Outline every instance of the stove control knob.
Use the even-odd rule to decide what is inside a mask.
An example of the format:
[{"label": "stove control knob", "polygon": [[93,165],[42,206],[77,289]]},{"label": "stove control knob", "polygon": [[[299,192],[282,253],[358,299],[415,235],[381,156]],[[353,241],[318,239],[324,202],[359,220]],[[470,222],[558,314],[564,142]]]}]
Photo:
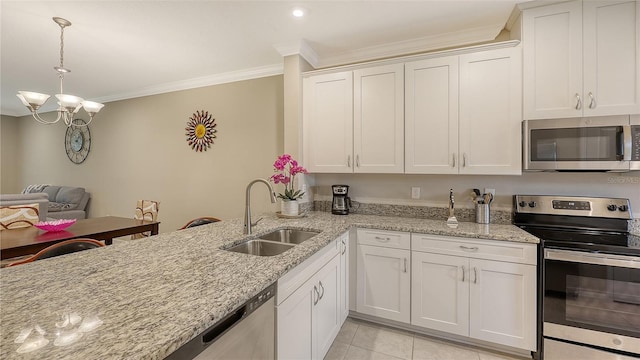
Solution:
[{"label": "stove control knob", "polygon": [[628,211],[628,206],[626,205],[620,205],[619,207],[618,205],[618,210],[622,212],[624,212]]},{"label": "stove control knob", "polygon": [[610,211],[614,211],[618,208],[615,204],[611,204],[607,206],[607,209]]},{"label": "stove control knob", "polygon": [[534,201],[532,201],[528,203],[528,206],[532,208],[536,207],[537,205],[538,204]]},{"label": "stove control knob", "polygon": [[527,204],[525,201],[520,201],[518,204],[519,206],[524,208],[525,206],[526,208]]}]

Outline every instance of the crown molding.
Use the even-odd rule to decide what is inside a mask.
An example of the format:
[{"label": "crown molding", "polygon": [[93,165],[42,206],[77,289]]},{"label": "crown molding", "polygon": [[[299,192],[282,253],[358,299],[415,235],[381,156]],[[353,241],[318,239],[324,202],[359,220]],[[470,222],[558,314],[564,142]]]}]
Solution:
[{"label": "crown molding", "polygon": [[[211,75],[156,85],[129,92],[100,97],[93,99],[93,101],[104,103],[166,93],[197,88],[239,81],[248,80],[283,74],[283,64],[275,64],[265,66],[252,68],[236,71]],[[24,111],[13,111],[10,109],[2,109],[1,114],[16,117],[30,115],[30,113],[25,107]],[[55,111],[55,107],[51,110],[42,109],[44,112]]]},{"label": "crown molding", "polygon": [[494,40],[503,28],[505,24],[496,24],[492,25],[479,27],[448,33],[424,37],[388,44],[363,48],[337,54],[325,56],[319,59],[319,64],[314,68],[322,68],[367,61],[374,59],[380,59],[418,53],[447,48],[456,47],[490,41]]},{"label": "crown molding", "polygon": [[319,56],[310,45],[304,39],[300,39],[302,40],[285,43],[274,44],[274,48],[279,52],[279,54],[284,57],[294,55],[299,55],[303,57],[312,67],[317,68]]},{"label": "crown molding", "polygon": [[96,101],[105,103],[115,101],[160,94],[209,86],[233,82],[253,79],[283,74],[283,64],[274,64],[265,66],[224,73],[217,74],[178,81],[153,86],[130,92],[103,97],[98,98]]}]

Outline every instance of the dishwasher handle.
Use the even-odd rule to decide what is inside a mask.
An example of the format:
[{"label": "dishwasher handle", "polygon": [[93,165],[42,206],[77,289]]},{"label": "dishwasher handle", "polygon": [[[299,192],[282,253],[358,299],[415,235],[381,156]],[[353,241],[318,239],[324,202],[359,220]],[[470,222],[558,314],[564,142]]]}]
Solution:
[{"label": "dishwasher handle", "polygon": [[234,325],[240,321],[247,315],[246,310],[247,305],[244,305],[226,318],[222,321],[217,324],[209,331],[202,335],[202,341],[204,345],[211,343],[227,330],[234,326]]}]

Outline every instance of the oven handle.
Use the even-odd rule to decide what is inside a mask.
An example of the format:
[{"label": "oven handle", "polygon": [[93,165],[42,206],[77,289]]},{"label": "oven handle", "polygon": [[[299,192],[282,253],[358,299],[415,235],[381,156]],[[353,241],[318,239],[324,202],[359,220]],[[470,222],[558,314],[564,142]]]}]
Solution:
[{"label": "oven handle", "polygon": [[595,253],[575,251],[552,249],[545,249],[544,256],[545,260],[554,260],[578,263],[583,263],[636,269],[640,269],[640,257]]}]

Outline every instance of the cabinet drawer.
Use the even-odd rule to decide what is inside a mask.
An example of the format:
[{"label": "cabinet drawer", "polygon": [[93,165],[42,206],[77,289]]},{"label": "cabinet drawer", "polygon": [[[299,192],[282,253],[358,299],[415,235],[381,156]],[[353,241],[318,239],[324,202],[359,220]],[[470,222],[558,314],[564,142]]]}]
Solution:
[{"label": "cabinet drawer", "polygon": [[412,250],[416,251],[454,255],[467,257],[511,262],[536,265],[537,261],[537,245],[524,243],[491,240],[469,239],[434,235],[420,234],[411,234],[412,244]]},{"label": "cabinet drawer", "polygon": [[357,229],[357,243],[361,245],[368,245],[391,248],[404,249],[410,249],[411,242],[410,237],[410,233],[402,232],[380,230],[368,229]]}]

